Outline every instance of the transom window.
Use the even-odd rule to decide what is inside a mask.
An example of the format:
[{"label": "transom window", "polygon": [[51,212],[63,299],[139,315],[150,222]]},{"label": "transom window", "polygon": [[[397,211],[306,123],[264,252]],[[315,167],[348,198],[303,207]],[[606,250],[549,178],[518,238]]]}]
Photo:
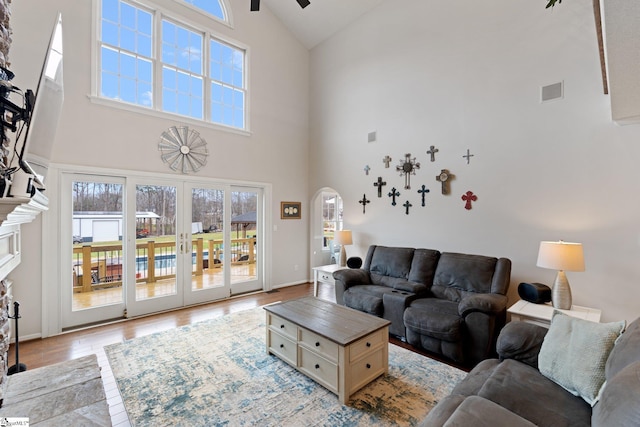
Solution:
[{"label": "transom window", "polygon": [[216,0],[182,0],[186,3],[190,4],[199,9],[205,12],[222,20],[226,20],[224,9],[220,1]]},{"label": "transom window", "polygon": [[[168,16],[167,12],[122,0],[101,0],[99,73],[98,96],[146,108],[184,116],[241,129],[246,129],[246,75],[245,70],[246,50],[217,38],[206,30],[183,24],[178,16]],[[218,18],[224,19],[224,10],[219,0],[182,0]]]}]

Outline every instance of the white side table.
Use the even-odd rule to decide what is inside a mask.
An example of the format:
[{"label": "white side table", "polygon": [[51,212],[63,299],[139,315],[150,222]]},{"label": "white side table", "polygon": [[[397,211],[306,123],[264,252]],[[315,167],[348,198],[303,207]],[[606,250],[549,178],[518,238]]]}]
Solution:
[{"label": "white side table", "polygon": [[[554,310],[553,306],[549,303],[543,304],[537,304],[529,302],[520,299],[507,310],[511,315],[511,321],[523,321],[536,324],[548,328],[550,324]],[[578,318],[595,322],[600,322],[601,310],[598,309],[573,305],[570,310],[558,310],[568,315]]]},{"label": "white side table", "polygon": [[332,264],[328,265],[313,267],[314,275],[314,288],[313,295],[317,297],[318,293],[318,283],[324,283],[329,284],[335,286],[335,283],[333,277],[334,272],[339,270],[349,268],[338,264]]}]

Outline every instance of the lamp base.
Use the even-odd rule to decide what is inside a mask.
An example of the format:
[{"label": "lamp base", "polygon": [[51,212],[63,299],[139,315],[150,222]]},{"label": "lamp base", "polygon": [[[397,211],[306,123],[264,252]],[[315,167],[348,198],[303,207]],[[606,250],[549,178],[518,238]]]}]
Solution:
[{"label": "lamp base", "polygon": [[553,287],[552,292],[552,303],[554,308],[566,310],[570,310],[572,306],[572,297],[570,288],[568,280],[564,271],[560,270],[557,274]]},{"label": "lamp base", "polygon": [[346,265],[347,256],[346,255],[346,251],[344,245],[342,245],[341,248],[339,262],[339,264],[341,267],[345,267]]}]

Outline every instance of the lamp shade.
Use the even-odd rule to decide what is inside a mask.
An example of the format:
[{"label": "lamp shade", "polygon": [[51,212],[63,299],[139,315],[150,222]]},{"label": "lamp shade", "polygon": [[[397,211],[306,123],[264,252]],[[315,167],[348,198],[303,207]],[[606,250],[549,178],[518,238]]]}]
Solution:
[{"label": "lamp shade", "polygon": [[583,250],[582,244],[559,241],[558,242],[542,241],[540,244],[537,262],[537,266],[548,269],[568,271],[584,271],[585,269]]},{"label": "lamp shade", "polygon": [[334,239],[335,243],[342,245],[350,245],[353,243],[352,238],[352,234],[351,230],[339,230],[341,231],[336,231],[334,235]]}]

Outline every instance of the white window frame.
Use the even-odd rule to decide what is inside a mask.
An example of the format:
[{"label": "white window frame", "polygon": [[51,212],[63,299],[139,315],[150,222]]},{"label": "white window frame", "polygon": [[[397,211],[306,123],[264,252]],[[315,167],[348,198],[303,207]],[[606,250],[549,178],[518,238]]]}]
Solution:
[{"label": "white window frame", "polygon": [[[101,51],[101,0],[92,0],[93,9],[92,14],[93,24],[91,55],[91,91],[89,98],[93,103],[123,110],[140,113],[164,119],[179,120],[183,123],[207,127],[228,132],[247,136],[251,135],[250,107],[251,103],[251,93],[249,85],[250,55],[250,50],[248,46],[240,42],[229,38],[210,29],[210,27],[198,22],[203,18],[231,26],[231,13],[226,0],[220,0],[224,5],[228,22],[223,21],[181,0],[173,0],[176,8],[166,9],[161,7],[150,0],[124,0],[152,13],[154,22],[153,56],[153,75],[154,81],[153,106],[146,107],[100,96]],[[203,120],[162,110],[162,92],[160,75],[162,67],[160,37],[160,27],[163,19],[201,33],[206,47],[202,58],[205,83],[204,87]],[[210,88],[212,80],[209,75],[209,45],[211,38],[244,52],[244,65],[243,72],[245,97],[244,104],[244,128],[239,128],[211,121],[211,103]],[[190,14],[194,15],[189,19],[186,15]]]}]

